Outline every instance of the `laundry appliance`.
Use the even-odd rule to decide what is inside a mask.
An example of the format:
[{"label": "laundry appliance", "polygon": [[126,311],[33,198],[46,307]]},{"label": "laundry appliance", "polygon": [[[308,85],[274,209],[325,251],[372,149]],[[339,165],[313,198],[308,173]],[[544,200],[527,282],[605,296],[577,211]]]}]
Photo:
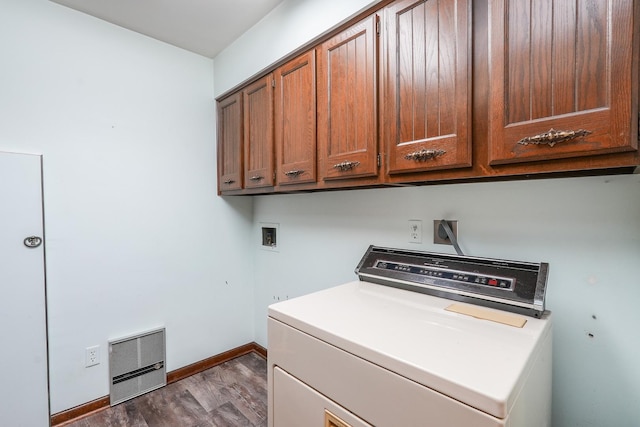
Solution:
[{"label": "laundry appliance", "polygon": [[552,333],[551,313],[544,308],[548,264],[443,254],[370,246],[356,269],[358,280],[271,305],[268,310],[268,381],[269,427],[546,427],[551,423]]}]

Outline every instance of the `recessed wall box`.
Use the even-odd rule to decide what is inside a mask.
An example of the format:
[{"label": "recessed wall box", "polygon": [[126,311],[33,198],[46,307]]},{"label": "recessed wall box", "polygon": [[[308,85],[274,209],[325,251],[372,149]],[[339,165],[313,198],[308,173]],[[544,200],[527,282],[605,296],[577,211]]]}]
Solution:
[{"label": "recessed wall box", "polygon": [[267,250],[278,251],[279,238],[278,233],[279,228],[279,224],[271,223],[262,223],[260,228],[261,232],[260,236],[261,242],[261,248]]}]

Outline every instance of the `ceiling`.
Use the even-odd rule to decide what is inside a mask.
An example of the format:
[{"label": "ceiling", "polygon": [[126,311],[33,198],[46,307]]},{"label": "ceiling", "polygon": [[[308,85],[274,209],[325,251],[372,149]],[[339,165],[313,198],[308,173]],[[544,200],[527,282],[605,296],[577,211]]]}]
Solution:
[{"label": "ceiling", "polygon": [[134,31],[201,55],[212,58],[276,7],[283,0],[50,0]]}]

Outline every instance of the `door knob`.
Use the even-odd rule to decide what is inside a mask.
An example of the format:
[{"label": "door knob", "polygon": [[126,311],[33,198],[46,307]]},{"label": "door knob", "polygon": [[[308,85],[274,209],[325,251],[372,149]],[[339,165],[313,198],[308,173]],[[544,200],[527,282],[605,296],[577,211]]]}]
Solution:
[{"label": "door knob", "polygon": [[37,236],[30,236],[24,239],[24,245],[29,248],[35,248],[41,245],[42,241],[42,238]]}]

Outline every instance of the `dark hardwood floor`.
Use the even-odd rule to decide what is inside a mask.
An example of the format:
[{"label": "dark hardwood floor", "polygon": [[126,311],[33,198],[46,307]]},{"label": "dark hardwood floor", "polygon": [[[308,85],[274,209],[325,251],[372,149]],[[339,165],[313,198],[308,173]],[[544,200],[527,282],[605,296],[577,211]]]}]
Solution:
[{"label": "dark hardwood floor", "polygon": [[98,427],[102,426],[137,427],[263,427],[267,425],[267,373],[266,360],[258,354],[252,352],[146,394],[65,425],[65,427]]}]

